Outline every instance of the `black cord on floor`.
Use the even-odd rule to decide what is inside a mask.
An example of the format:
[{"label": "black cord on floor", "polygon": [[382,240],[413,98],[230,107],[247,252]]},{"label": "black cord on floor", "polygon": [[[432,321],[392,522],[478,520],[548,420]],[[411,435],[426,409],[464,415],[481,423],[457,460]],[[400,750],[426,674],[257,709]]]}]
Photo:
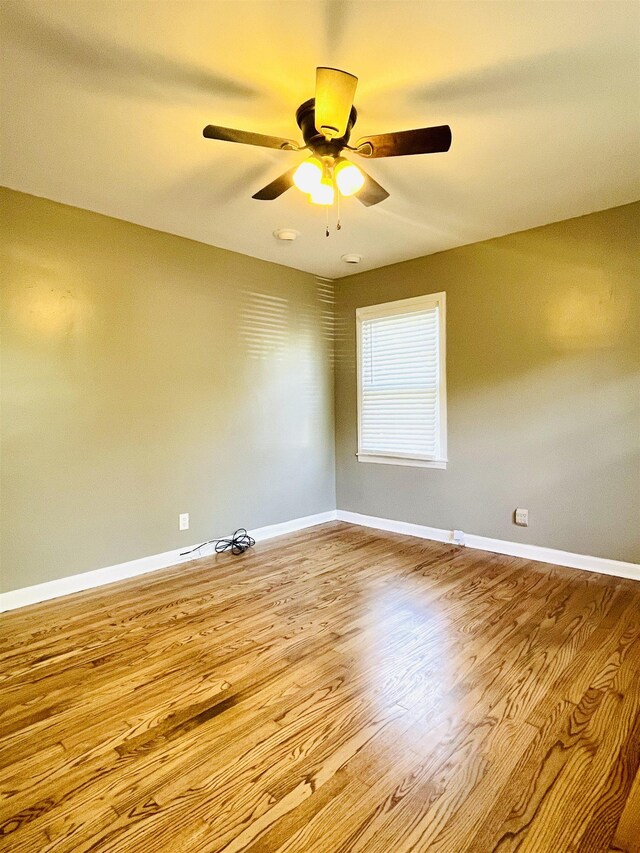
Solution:
[{"label": "black cord on floor", "polygon": [[216,540],[210,540],[199,545],[190,550],[181,553],[180,556],[184,556],[195,552],[208,545],[215,544],[215,553],[222,553],[228,551],[235,555],[241,554],[255,545],[255,539],[249,535],[245,528],[239,528],[233,534],[231,538],[224,538]]}]

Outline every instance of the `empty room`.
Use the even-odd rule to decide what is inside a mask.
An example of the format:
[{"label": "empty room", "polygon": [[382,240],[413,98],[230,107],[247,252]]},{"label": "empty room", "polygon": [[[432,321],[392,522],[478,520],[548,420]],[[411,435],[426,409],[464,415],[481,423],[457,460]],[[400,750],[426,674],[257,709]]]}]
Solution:
[{"label": "empty room", "polygon": [[640,2],[623,0],[0,0],[0,851],[27,853],[640,853]]}]

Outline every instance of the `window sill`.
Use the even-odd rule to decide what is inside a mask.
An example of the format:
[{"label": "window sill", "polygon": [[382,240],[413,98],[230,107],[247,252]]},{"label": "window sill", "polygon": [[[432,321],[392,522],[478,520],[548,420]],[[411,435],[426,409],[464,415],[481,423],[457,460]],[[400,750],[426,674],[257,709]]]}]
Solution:
[{"label": "window sill", "polygon": [[442,469],[447,469],[447,460],[427,460],[404,457],[382,456],[358,453],[356,455],[359,462],[363,462],[379,464],[385,464],[418,467],[424,467]]}]

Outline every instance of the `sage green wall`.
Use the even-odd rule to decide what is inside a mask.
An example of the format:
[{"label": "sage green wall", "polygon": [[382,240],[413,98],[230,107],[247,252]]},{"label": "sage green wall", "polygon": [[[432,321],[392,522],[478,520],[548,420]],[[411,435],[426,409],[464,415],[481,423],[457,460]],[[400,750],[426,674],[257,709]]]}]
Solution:
[{"label": "sage green wall", "polygon": [[[338,508],[360,513],[640,563],[640,203],[636,203],[341,279],[336,285],[336,428]],[[448,470],[357,463],[356,454],[355,308],[443,290],[447,293]],[[530,526],[522,529],[511,522],[516,505],[530,509]]]},{"label": "sage green wall", "polygon": [[[307,274],[81,210],[7,190],[0,190],[2,229],[0,242],[2,271],[2,589],[9,590],[149,555],[225,534],[240,526],[257,527],[335,508],[333,381],[330,291]],[[190,512],[191,530],[178,532],[178,513]]]},{"label": "sage green wall", "polygon": [[[330,287],[306,274],[63,205],[0,188],[2,286],[0,403],[1,407],[2,590],[10,590],[194,543],[244,525],[255,527],[335,508],[333,435],[332,298]],[[640,563],[640,272],[638,258],[640,203],[357,275],[337,282],[335,391],[338,507],[353,511]],[[449,469],[445,471],[368,464],[356,462],[355,307],[441,290],[448,292]],[[514,527],[510,515],[517,504],[530,508],[530,528]],[[190,512],[191,530],[178,532],[178,513]]]}]

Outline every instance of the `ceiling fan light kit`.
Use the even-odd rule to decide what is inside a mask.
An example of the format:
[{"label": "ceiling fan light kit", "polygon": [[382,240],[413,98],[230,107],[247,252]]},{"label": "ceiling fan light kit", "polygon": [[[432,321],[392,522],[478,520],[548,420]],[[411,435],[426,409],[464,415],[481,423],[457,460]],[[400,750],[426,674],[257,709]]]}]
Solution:
[{"label": "ceiling fan light kit", "polygon": [[204,128],[203,135],[207,138],[272,148],[287,151],[311,151],[311,157],[281,175],[252,196],[259,200],[274,200],[294,185],[309,196],[310,202],[329,207],[341,196],[355,196],[364,206],[372,206],[385,200],[390,194],[362,169],[343,156],[344,149],[364,158],[373,158],[444,152],[449,150],[452,138],[450,126],[446,125],[402,131],[361,138],[354,146],[349,145],[351,132],[357,120],[357,112],[353,102],[358,81],[357,77],[341,70],[320,66],[316,70],[316,96],[297,107],[296,119],[305,143],[300,145],[291,140],[213,125]]}]

